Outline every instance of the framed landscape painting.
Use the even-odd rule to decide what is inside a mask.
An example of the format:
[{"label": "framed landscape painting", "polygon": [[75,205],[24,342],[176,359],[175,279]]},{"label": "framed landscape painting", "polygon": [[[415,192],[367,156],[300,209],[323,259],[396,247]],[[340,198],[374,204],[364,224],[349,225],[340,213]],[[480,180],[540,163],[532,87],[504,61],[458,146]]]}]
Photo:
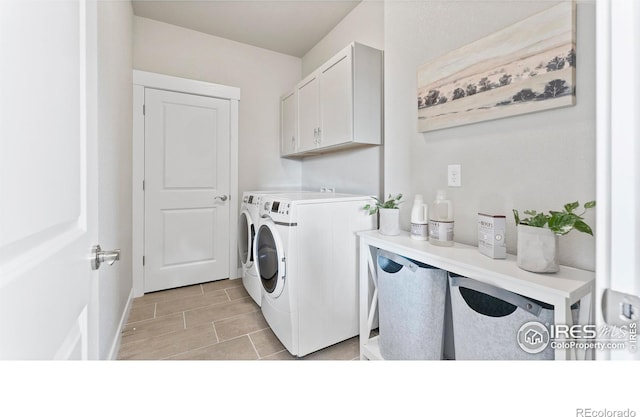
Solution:
[{"label": "framed landscape painting", "polygon": [[575,83],[576,61],[575,34],[575,2],[564,2],[420,66],[417,72],[418,130],[422,132],[567,106],[575,105]]}]

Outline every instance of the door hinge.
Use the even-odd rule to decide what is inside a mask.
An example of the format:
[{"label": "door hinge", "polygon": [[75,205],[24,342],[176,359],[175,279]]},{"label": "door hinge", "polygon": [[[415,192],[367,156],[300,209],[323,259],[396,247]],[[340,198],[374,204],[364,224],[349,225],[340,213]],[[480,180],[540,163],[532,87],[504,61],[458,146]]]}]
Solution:
[{"label": "door hinge", "polygon": [[142,189],[144,192],[145,188],[145,180],[143,180],[142,183]]},{"label": "door hinge", "polygon": [[143,256],[142,259],[142,264],[144,267],[145,263],[145,256]]},{"label": "door hinge", "polygon": [[146,106],[143,104],[142,108],[143,116],[146,115]]}]

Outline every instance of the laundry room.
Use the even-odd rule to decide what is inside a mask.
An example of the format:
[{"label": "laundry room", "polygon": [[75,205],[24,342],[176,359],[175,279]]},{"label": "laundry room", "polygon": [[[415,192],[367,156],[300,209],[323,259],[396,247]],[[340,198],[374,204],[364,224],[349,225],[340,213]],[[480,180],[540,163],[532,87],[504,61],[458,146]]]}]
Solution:
[{"label": "laundry room", "polygon": [[[579,1],[575,18],[577,53],[575,105],[551,110],[463,125],[422,133],[417,128],[415,102],[417,68],[452,50],[475,41],[549,8],[547,2],[389,2],[363,1],[354,6],[338,24],[300,58],[230,40],[160,21],[176,19],[175,9],[134,1],[133,34],[133,67],[136,71],[155,73],[237,87],[240,91],[238,118],[238,198],[251,191],[326,190],[385,198],[390,194],[404,194],[404,200],[399,206],[400,229],[409,230],[413,197],[420,194],[432,208],[438,190],[445,190],[455,209],[455,242],[477,246],[477,212],[511,216],[512,209],[559,207],[571,200],[586,202],[595,199],[595,3]],[[383,53],[384,78],[369,82],[367,92],[372,98],[377,87],[380,102],[379,117],[368,117],[366,124],[380,127],[377,144],[324,150],[314,147],[311,152],[284,151],[290,135],[302,149],[305,120],[300,106],[295,131],[285,138],[285,100],[294,89],[301,107],[308,81],[314,79],[316,70],[331,67],[343,49],[353,43]],[[574,233],[563,237],[560,246],[560,264],[591,271],[595,269],[595,240],[587,234]],[[516,226],[509,216],[506,225],[506,248],[509,253],[516,253]],[[461,167],[461,185],[453,187],[448,185],[448,167],[455,164]],[[258,262],[251,237],[243,249],[249,262]],[[134,289],[137,274],[149,279],[150,271],[134,267]],[[594,225],[594,210],[589,210],[585,222]],[[354,358],[360,356],[354,343],[352,354]],[[260,304],[259,287],[253,301]],[[130,335],[126,334],[123,340],[125,349]],[[253,234],[257,233],[259,225],[253,223]],[[240,232],[239,241],[250,232]],[[368,108],[360,113],[376,114]],[[376,101],[370,99],[357,109]],[[354,132],[359,121],[354,117]]]},{"label": "laundry room", "polygon": [[[374,390],[378,375],[410,377],[412,369],[436,373],[442,382],[455,375],[505,373],[513,363],[542,380],[563,362],[638,363],[635,332],[638,319],[637,221],[629,222],[638,203],[637,101],[611,80],[628,80],[628,89],[637,89],[638,57],[630,64],[613,42],[637,51],[638,32],[623,16],[640,14],[640,7],[615,0],[382,0],[258,1],[76,0],[38,7],[10,0],[15,6],[0,9],[6,38],[24,38],[24,48],[8,49],[3,62],[25,62],[6,69],[7,77],[28,85],[22,93],[7,83],[2,108],[16,112],[0,130],[0,136],[26,139],[0,142],[0,193],[0,301],[0,324],[0,360],[69,359],[114,360],[129,370],[142,360],[204,365],[206,370],[219,370],[237,387],[239,374],[269,375],[294,366],[319,376],[312,389],[341,372],[346,377],[335,385],[346,392],[354,384]],[[53,101],[46,123],[27,123],[23,95]],[[76,35],[62,32],[46,16],[79,25],[81,51],[77,57]],[[70,53],[82,66],[78,75],[54,57]],[[389,387],[397,396],[424,396],[416,387]],[[393,412],[415,413],[418,401],[410,398]],[[593,329],[622,330],[619,337],[589,336]],[[578,396],[570,411],[589,406],[588,397]],[[461,383],[468,392],[483,382],[472,378]],[[63,92],[78,85],[82,85],[72,102]],[[9,25],[21,12],[28,25]],[[521,361],[546,360],[537,370]],[[45,33],[56,33],[46,45],[37,42]],[[265,389],[253,380],[246,385],[256,392]],[[618,392],[619,407],[633,406]],[[59,135],[59,142],[46,140],[49,130]],[[520,393],[510,385],[503,395]],[[53,84],[55,95],[42,92]],[[600,339],[612,346],[599,349]],[[496,414],[509,411],[497,404]]]}]

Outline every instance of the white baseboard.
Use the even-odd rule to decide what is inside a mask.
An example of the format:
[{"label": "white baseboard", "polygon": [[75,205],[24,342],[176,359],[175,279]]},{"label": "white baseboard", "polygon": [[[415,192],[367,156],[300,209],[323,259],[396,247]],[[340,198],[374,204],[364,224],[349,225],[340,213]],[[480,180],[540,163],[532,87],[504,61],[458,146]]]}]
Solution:
[{"label": "white baseboard", "polygon": [[124,310],[115,336],[111,346],[107,360],[116,360],[120,346],[121,342],[121,336],[123,328],[129,316],[132,304],[134,293],[133,287],[129,295],[126,306]]}]

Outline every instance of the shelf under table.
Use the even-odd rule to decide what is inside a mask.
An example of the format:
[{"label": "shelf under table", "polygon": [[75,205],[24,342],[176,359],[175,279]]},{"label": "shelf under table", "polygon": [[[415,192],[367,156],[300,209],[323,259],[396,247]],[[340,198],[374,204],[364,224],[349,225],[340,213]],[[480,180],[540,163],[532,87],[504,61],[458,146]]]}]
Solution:
[{"label": "shelf under table", "polygon": [[[553,305],[555,323],[572,323],[571,312],[571,305],[580,299],[581,303],[579,324],[593,323],[594,317],[592,306],[594,294],[595,272],[565,266],[561,266],[559,272],[551,274],[541,274],[529,272],[518,268],[515,255],[507,255],[507,259],[493,259],[480,253],[477,247],[458,243],[450,247],[435,246],[427,242],[411,239],[408,232],[402,231],[398,236],[387,236],[375,231],[358,232],[360,249],[360,334],[369,335],[377,308],[377,288],[375,250],[380,248],[453,273],[470,278]],[[361,358],[366,359],[380,358],[376,339],[361,336]],[[576,356],[576,352],[570,351],[556,350],[556,359],[567,359]],[[370,283],[373,284],[373,299],[370,290]],[[368,355],[369,350],[375,357]]]}]

